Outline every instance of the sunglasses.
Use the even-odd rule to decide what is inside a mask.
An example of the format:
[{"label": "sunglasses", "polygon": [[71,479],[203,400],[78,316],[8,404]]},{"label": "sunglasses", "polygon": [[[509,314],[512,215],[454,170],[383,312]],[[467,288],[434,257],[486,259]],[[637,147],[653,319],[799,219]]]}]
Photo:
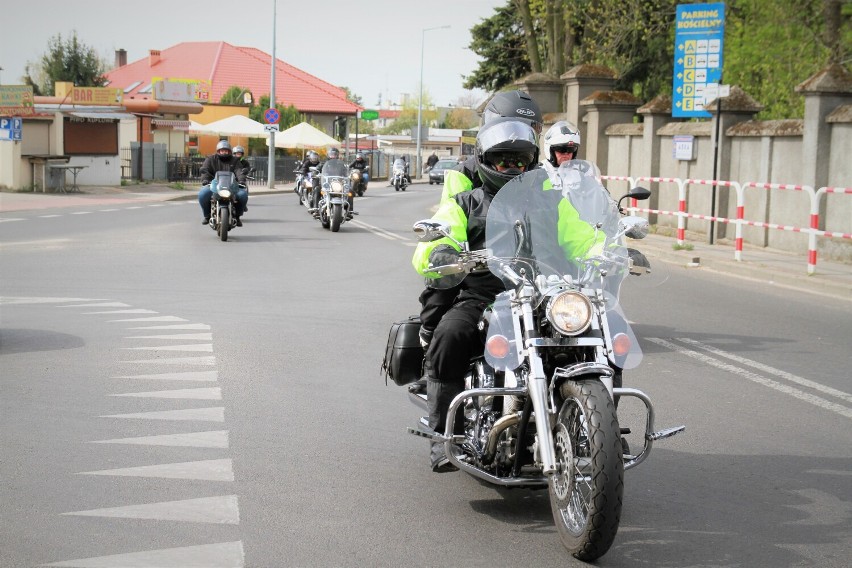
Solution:
[{"label": "sunglasses", "polygon": [[529,154],[507,153],[492,153],[487,156],[487,161],[494,166],[510,168],[511,167],[523,168],[531,164],[535,156]]},{"label": "sunglasses", "polygon": [[551,148],[554,152],[563,153],[576,153],[577,149],[577,146],[572,144],[564,144],[562,145],[551,146]]}]

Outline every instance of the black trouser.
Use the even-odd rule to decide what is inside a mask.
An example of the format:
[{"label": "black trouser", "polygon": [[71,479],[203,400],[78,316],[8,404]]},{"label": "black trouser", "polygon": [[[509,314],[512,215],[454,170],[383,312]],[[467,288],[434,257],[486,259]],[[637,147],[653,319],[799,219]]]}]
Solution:
[{"label": "black trouser", "polygon": [[458,286],[446,289],[425,288],[418,298],[421,304],[421,311],[420,316],[422,327],[420,328],[426,332],[426,336],[430,337],[434,331],[441,319],[452,306],[454,301],[460,290]]},{"label": "black trouser", "polygon": [[[429,426],[437,432],[444,432],[449,405],[454,397],[464,390],[464,377],[472,357],[480,355],[484,348],[478,324],[487,303],[479,300],[466,300],[454,304],[443,316],[435,329],[433,337],[425,355],[428,360],[431,374],[427,382],[427,397],[429,401]],[[456,429],[461,425],[462,415],[459,411],[456,416]]]}]

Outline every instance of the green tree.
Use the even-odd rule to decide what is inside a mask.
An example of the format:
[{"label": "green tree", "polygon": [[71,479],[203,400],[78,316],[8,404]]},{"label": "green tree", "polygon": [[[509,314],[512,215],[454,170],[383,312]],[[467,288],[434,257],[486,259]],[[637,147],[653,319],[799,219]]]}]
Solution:
[{"label": "green tree", "polygon": [[468,89],[481,88],[490,92],[496,91],[511,83],[516,79],[530,72],[531,68],[526,49],[526,44],[521,18],[510,1],[506,6],[494,9],[495,13],[490,18],[484,19],[470,30],[472,38],[469,48],[482,59],[472,74],[463,77],[463,88]]},{"label": "green tree", "polygon": [[479,117],[476,111],[470,108],[461,108],[455,107],[447,113],[447,114],[442,125],[443,128],[454,129],[470,129],[476,127],[479,122]]},{"label": "green tree", "polygon": [[339,87],[345,91],[347,100],[359,106],[363,106],[361,97],[357,95],[352,94],[351,90],[348,87],[343,86]]},{"label": "green tree", "polygon": [[63,41],[61,34],[52,37],[48,43],[48,52],[42,56],[40,62],[36,64],[29,62],[26,67],[26,75],[23,79],[25,84],[33,85],[35,95],[52,95],[55,91],[55,83],[60,82],[71,82],[76,86],[100,87],[106,85],[106,80],[103,74],[106,68],[105,64],[97,55],[94,49],[80,42],[75,30],[69,39]]},{"label": "green tree", "polygon": [[[418,120],[418,109],[419,111],[418,99],[412,98],[404,104],[399,116],[390,124],[381,131],[382,134],[401,134],[407,132],[416,132]],[[424,89],[423,94],[423,103],[421,111],[421,126],[427,126],[432,125],[437,118],[437,112],[434,107],[434,104],[428,90]]]},{"label": "green tree", "polygon": [[[235,85],[227,89],[220,99],[219,103],[224,105],[247,106],[251,106],[254,101],[254,97],[250,90],[246,87],[242,87]],[[246,103],[246,95],[248,95],[248,103]]]}]

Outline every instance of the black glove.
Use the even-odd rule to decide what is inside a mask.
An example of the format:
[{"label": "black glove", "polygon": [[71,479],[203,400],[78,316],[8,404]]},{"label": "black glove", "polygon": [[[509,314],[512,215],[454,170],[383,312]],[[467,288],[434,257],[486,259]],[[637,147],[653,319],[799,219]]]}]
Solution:
[{"label": "black glove", "polygon": [[448,245],[441,245],[437,247],[430,253],[429,260],[431,266],[439,266],[455,264],[460,260],[460,253]]},{"label": "black glove", "polygon": [[423,327],[420,328],[419,335],[420,343],[423,348],[426,349],[430,343],[432,339],[433,334],[433,330]]}]

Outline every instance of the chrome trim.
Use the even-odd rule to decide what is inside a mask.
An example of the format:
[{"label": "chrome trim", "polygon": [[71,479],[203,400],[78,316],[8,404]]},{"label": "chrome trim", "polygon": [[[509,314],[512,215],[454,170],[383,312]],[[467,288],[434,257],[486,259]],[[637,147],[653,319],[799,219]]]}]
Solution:
[{"label": "chrome trim", "polygon": [[559,339],[547,338],[539,338],[527,339],[526,346],[543,347],[565,347],[588,346],[596,347],[605,345],[603,338],[587,337],[564,337]]}]

